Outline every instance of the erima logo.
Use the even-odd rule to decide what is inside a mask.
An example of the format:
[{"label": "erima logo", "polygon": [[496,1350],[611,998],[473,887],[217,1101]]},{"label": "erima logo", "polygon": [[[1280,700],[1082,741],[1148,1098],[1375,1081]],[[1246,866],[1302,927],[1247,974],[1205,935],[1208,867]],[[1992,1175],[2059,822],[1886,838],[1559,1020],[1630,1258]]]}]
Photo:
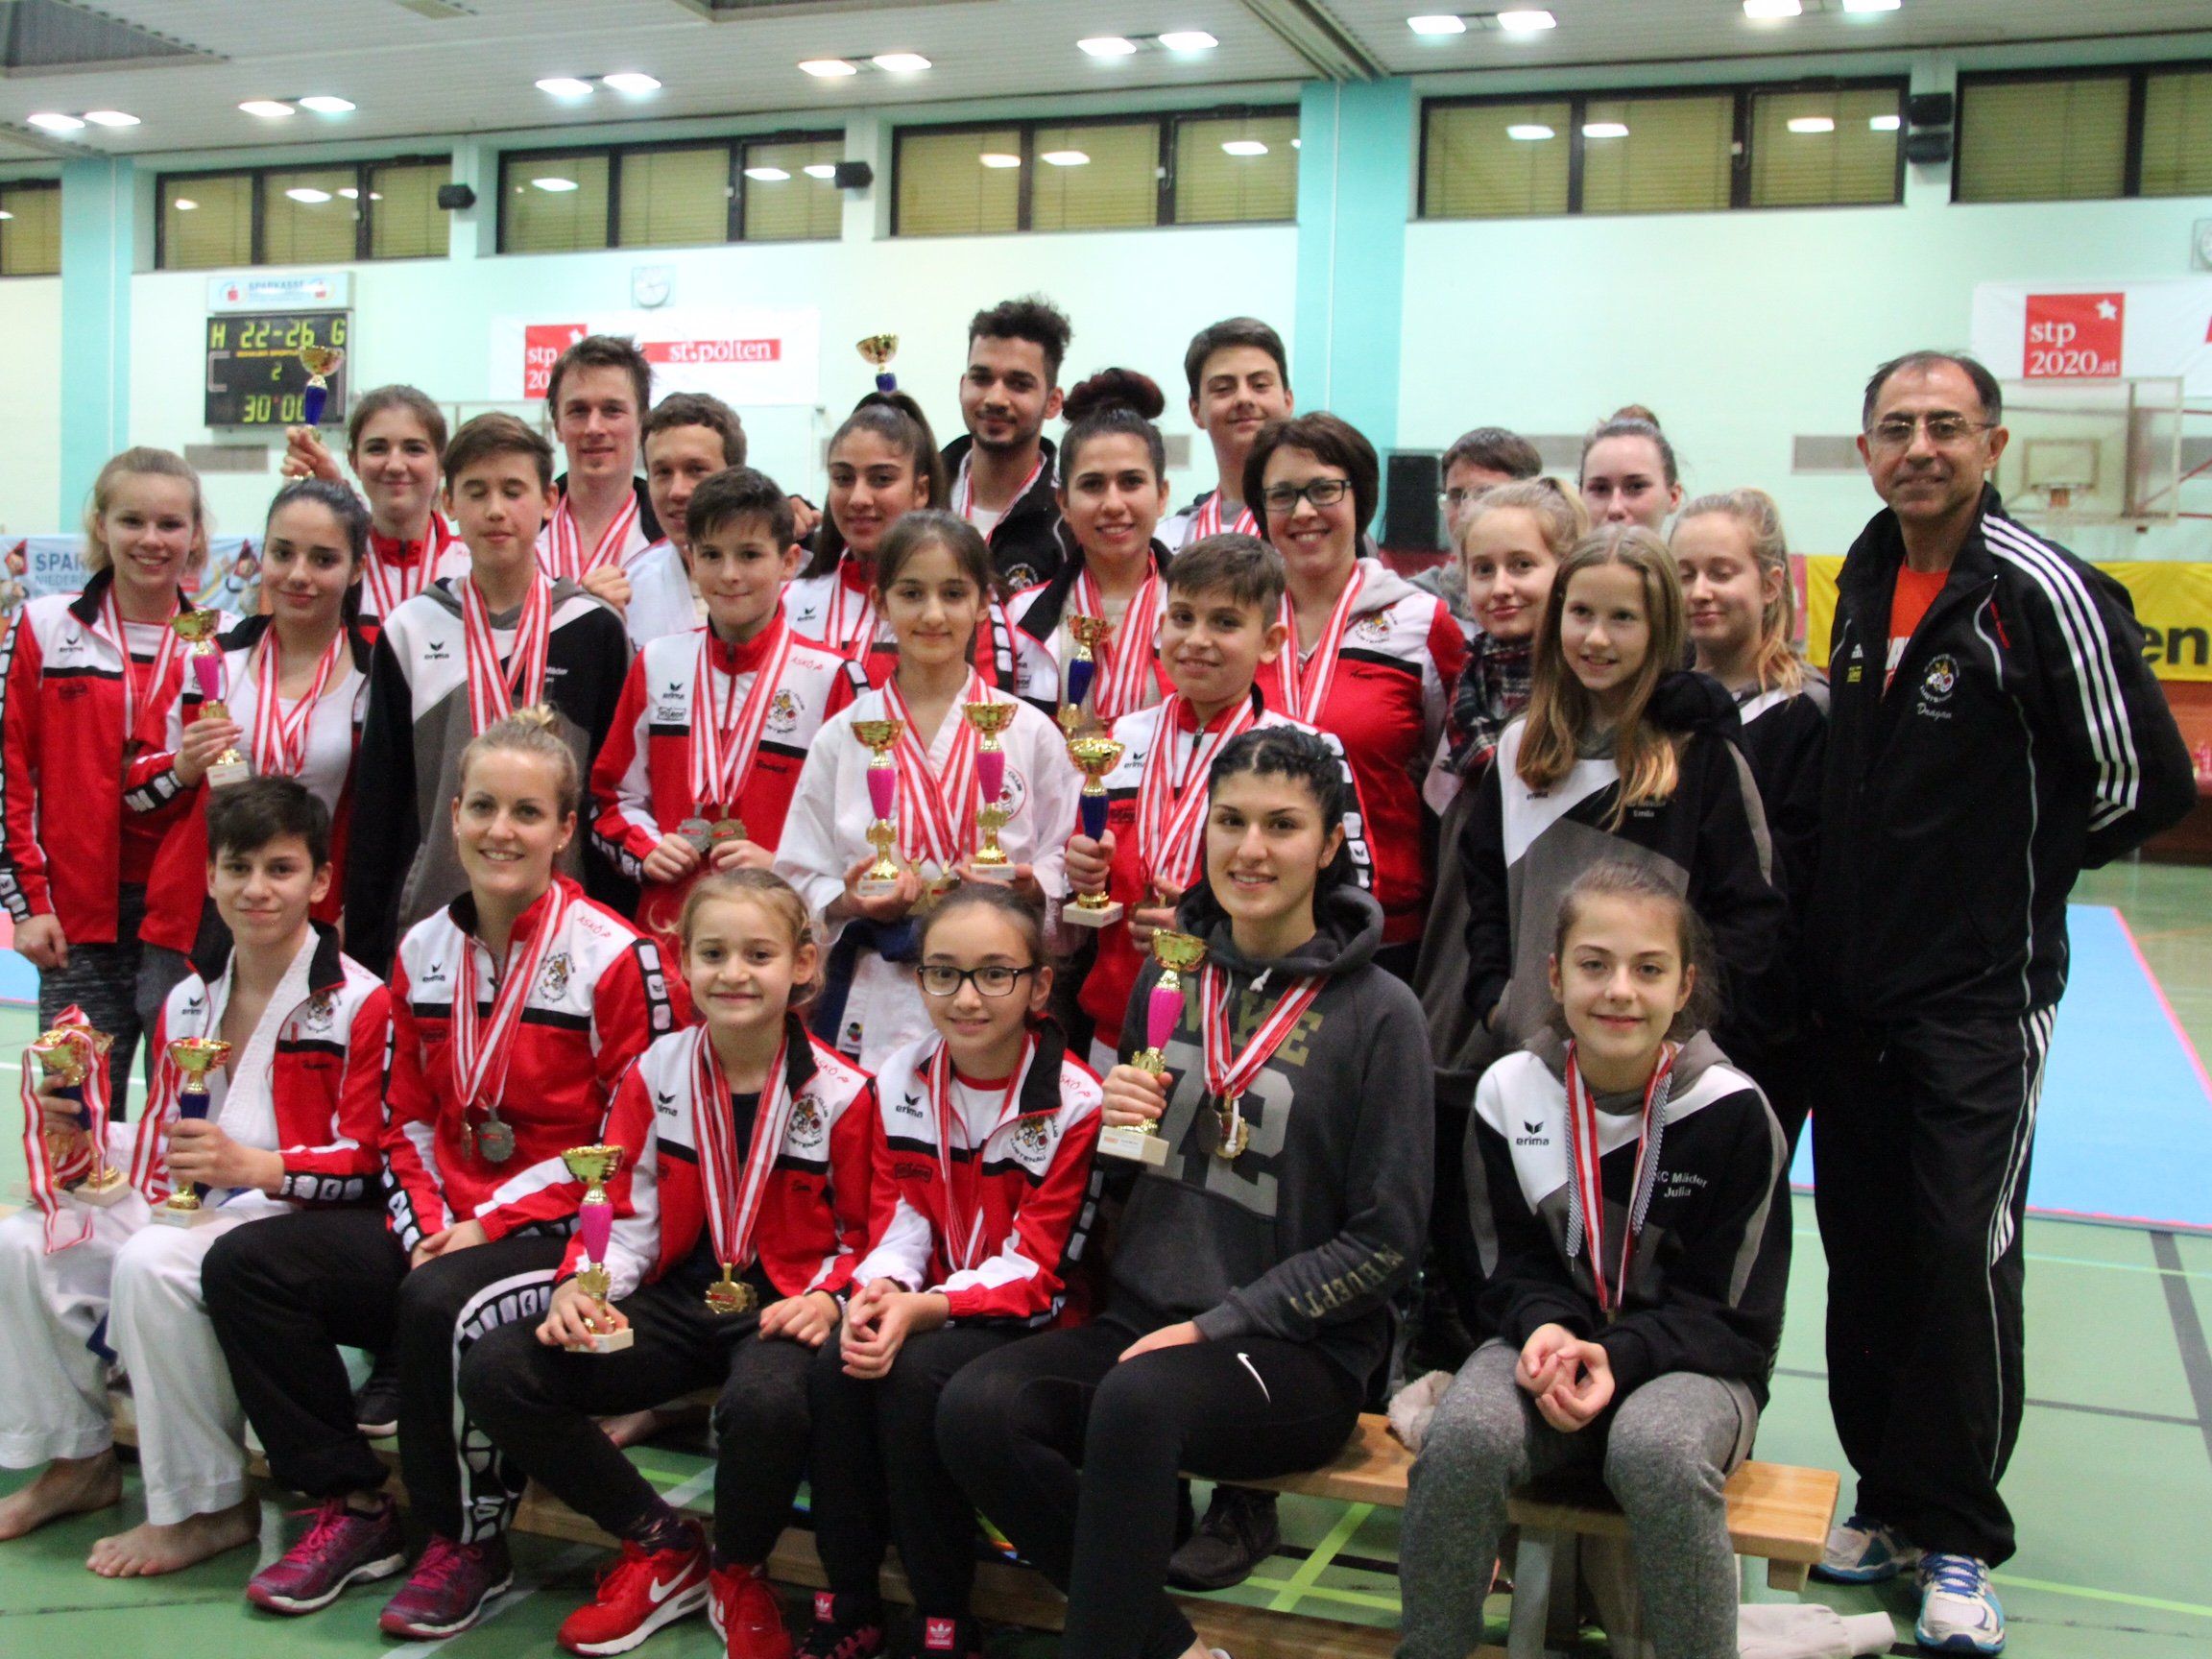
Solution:
[{"label": "erima logo", "polygon": [[922,1096],[912,1092],[906,1092],[895,1111],[900,1115],[920,1118],[926,1116],[922,1108]]},{"label": "erima logo", "polygon": [[680,699],[684,691],[684,685],[679,682],[670,682],[661,693],[662,697],[669,699]]},{"label": "erima logo", "polygon": [[426,661],[449,661],[449,655],[446,645],[443,640],[434,639],[424,642],[423,655]]},{"label": "erima logo", "polygon": [[1531,1121],[1523,1120],[1524,1134],[1515,1137],[1513,1143],[1517,1146],[1549,1145],[1550,1137],[1542,1120]]},{"label": "erima logo", "polygon": [[435,961],[426,966],[422,977],[422,983],[427,984],[444,981],[446,976],[446,968],[444,963]]},{"label": "erima logo", "polygon": [[675,1115],[676,1109],[676,1096],[672,1093],[655,1090],[654,1094],[658,1112]]}]

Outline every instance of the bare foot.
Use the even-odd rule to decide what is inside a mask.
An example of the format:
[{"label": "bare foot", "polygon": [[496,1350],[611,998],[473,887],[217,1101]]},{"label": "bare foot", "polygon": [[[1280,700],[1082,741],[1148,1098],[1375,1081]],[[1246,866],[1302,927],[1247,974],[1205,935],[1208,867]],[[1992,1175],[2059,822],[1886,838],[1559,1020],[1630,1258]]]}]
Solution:
[{"label": "bare foot", "polygon": [[108,1577],[151,1576],[181,1570],[231,1549],[253,1542],[258,1533],[258,1504],[250,1499],[228,1510],[199,1514],[175,1525],[156,1525],[149,1521],[127,1531],[98,1540],[86,1561],[88,1569]]},{"label": "bare foot", "polygon": [[0,1541],[19,1537],[60,1517],[94,1511],[119,1503],[123,1482],[115,1455],[110,1449],[84,1459],[53,1460],[32,1482],[0,1501]]}]

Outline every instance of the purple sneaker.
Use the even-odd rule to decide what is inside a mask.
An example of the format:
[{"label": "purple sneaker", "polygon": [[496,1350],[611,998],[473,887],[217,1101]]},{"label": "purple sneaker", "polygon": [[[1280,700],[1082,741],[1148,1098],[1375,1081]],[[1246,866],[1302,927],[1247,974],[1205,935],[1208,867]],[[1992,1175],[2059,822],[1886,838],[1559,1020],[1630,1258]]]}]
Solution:
[{"label": "purple sneaker", "polygon": [[325,1501],[316,1510],[300,1512],[315,1516],[309,1527],[280,1559],[250,1579],[246,1594],[252,1603],[276,1613],[299,1616],[329,1605],[349,1584],[387,1577],[400,1571],[406,1560],[397,1508],[387,1500],[376,1513],[355,1512],[340,1498]]},{"label": "purple sneaker", "polygon": [[510,1587],[514,1576],[504,1535],[472,1546],[433,1534],[408,1581],[386,1606],[378,1621],[381,1631],[409,1640],[430,1640],[451,1636],[474,1625],[490,1599]]}]

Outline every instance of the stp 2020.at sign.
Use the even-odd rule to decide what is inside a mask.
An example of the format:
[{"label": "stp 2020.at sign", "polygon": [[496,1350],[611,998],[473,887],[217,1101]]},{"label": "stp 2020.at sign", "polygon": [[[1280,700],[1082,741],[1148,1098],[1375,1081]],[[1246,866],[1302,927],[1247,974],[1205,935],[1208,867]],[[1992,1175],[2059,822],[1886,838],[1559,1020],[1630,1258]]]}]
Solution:
[{"label": "stp 2020.at sign", "polygon": [[2123,290],[2104,293],[2030,294],[2026,300],[2022,378],[2116,378],[2121,376],[2127,294]]},{"label": "stp 2020.at sign", "polygon": [[1974,292],[1971,337],[1974,353],[2003,381],[2094,379],[2180,380],[2191,397],[2212,395],[2212,276],[2100,282],[2072,289],[2046,281],[1996,281],[1978,284]]},{"label": "stp 2020.at sign", "polygon": [[500,399],[541,399],[548,395],[552,369],[564,350],[589,334],[611,334],[634,338],[653,369],[653,398],[680,391],[709,393],[738,406],[815,403],[818,375],[818,313],[798,310],[745,312],[639,312],[589,314],[553,323],[513,318],[495,319],[493,328],[492,397]]}]

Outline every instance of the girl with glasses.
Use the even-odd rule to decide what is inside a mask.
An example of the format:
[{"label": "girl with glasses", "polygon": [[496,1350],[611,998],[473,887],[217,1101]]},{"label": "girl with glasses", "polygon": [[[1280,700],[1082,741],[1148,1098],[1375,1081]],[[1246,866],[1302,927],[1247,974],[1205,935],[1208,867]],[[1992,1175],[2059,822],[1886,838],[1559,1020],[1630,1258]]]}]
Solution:
[{"label": "girl with glasses", "polygon": [[930,1032],[891,1055],[878,1080],[881,1131],[876,1142],[870,1248],[856,1269],[840,1338],[823,1346],[812,1370],[812,1521],[829,1586],[804,1651],[827,1659],[874,1659],[886,1646],[878,1584],[887,1547],[896,1543],[912,1594],[917,1625],[910,1651],[966,1659],[981,1654],[980,1631],[968,1611],[975,1563],[975,1510],[938,1450],[935,1417],[944,1387],[968,1363],[1039,1330],[1079,1324],[1088,1312],[1084,1283],[1072,1272],[1085,1241],[1092,1166],[1099,1124],[1100,1083],[1044,1017],[1052,987],[1040,911],[1016,893],[989,884],[963,886],[928,912],[917,941]]}]

